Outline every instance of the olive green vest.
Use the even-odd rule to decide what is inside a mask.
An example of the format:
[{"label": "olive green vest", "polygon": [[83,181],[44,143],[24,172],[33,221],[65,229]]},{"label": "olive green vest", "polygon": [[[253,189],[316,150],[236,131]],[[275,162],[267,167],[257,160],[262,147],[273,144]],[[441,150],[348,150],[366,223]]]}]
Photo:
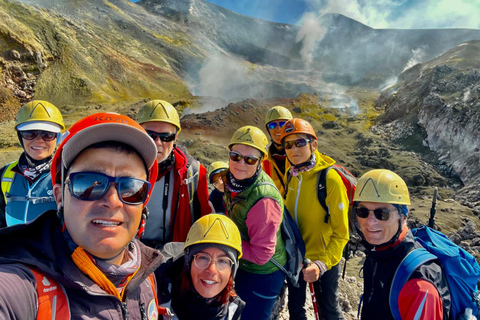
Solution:
[{"label": "olive green vest", "polygon": [[[235,222],[245,240],[249,240],[248,233],[248,229],[246,225],[246,220],[248,213],[257,202],[263,198],[270,198],[275,200],[279,205],[282,211],[284,210],[283,200],[278,190],[275,186],[272,180],[265,172],[261,171],[260,175],[254,183],[246,189],[238,194],[231,200],[231,193],[226,187],[224,197],[226,208],[230,218]],[[249,272],[257,274],[267,274],[275,272],[279,269],[270,261],[263,265],[259,265],[241,258],[240,263],[240,268]],[[272,258],[279,262],[281,265],[285,265],[287,259],[286,255],[284,242],[282,238],[280,228],[277,230],[277,241],[274,254]]]}]

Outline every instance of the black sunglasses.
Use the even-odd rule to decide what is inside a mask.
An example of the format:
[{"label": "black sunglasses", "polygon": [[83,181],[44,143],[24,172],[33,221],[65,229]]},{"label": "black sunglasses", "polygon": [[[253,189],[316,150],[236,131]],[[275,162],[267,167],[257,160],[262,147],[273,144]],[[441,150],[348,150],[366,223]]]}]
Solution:
[{"label": "black sunglasses", "polygon": [[27,130],[23,131],[20,131],[20,134],[23,139],[30,140],[34,140],[40,133],[41,138],[45,141],[52,141],[57,137],[57,133],[48,131],[38,130]]},{"label": "black sunglasses", "polygon": [[353,210],[356,215],[361,218],[366,218],[368,217],[370,212],[374,212],[375,218],[381,221],[384,221],[388,220],[392,211],[385,208],[379,208],[372,210],[370,210],[364,207],[355,207]]},{"label": "black sunglasses", "polygon": [[176,133],[169,133],[163,132],[161,133],[149,130],[146,130],[147,134],[154,140],[156,140],[157,136],[162,142],[170,142],[174,140],[175,138]]},{"label": "black sunglasses", "polygon": [[268,129],[273,129],[271,130],[275,129],[278,125],[279,128],[281,128],[285,125],[286,121],[279,121],[278,123],[275,121],[271,122],[267,124]]},{"label": "black sunglasses", "polygon": [[66,182],[65,183],[69,185],[69,191],[75,198],[86,201],[94,201],[103,197],[106,193],[113,182],[114,184],[120,199],[124,204],[136,205],[144,203],[146,199],[151,186],[149,182],[144,180],[130,177],[113,177],[97,172],[76,172],[70,174]]},{"label": "black sunglasses", "polygon": [[244,159],[244,162],[249,165],[254,165],[261,159],[255,156],[244,156],[239,153],[234,151],[230,151],[229,156],[231,160],[235,162],[239,162],[242,159]]},{"label": "black sunglasses", "polygon": [[298,148],[306,146],[311,140],[302,138],[303,139],[298,139],[290,141],[284,141],[283,143],[283,147],[286,149],[291,149],[293,146],[294,145]]}]

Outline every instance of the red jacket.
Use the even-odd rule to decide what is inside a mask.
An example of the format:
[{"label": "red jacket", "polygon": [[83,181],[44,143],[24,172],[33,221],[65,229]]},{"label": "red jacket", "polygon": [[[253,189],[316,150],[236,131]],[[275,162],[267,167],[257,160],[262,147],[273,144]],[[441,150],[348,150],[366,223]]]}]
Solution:
[{"label": "red jacket", "polygon": [[[184,242],[191,226],[198,218],[212,212],[212,209],[208,201],[208,192],[207,173],[205,167],[199,163],[199,173],[198,186],[194,195],[194,205],[193,222],[190,210],[190,203],[188,189],[188,185],[185,181],[187,177],[188,166],[194,161],[198,161],[189,155],[185,155],[180,149],[174,148],[175,162],[172,168],[174,171],[174,189],[172,203],[177,205],[176,209],[171,211],[173,213],[171,226],[173,229],[173,237],[172,241],[177,242]],[[161,178],[159,174],[159,179]]]}]

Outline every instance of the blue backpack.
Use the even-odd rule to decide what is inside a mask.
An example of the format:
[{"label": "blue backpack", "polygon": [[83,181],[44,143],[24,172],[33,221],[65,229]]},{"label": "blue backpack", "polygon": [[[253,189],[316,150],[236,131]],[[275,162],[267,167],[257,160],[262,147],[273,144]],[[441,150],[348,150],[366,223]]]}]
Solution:
[{"label": "blue backpack", "polygon": [[285,244],[285,249],[287,256],[287,262],[285,267],[272,258],[271,257],[270,262],[274,263],[278,268],[284,272],[294,286],[299,287],[298,282],[302,269],[306,251],[304,242],[297,225],[294,219],[285,207],[284,208],[282,222],[280,228],[283,240]]},{"label": "blue backpack", "polygon": [[472,315],[477,315],[479,310],[480,297],[477,286],[477,283],[480,277],[480,267],[476,260],[472,255],[455,244],[442,233],[428,227],[423,226],[417,229],[412,230],[415,240],[421,244],[424,248],[416,249],[412,251],[405,257],[396,270],[390,291],[390,307],[392,314],[395,319],[401,319],[398,306],[398,301],[399,293],[414,271],[421,265],[429,261],[438,260],[447,281],[451,297],[451,319],[457,319],[469,307],[472,311]]}]

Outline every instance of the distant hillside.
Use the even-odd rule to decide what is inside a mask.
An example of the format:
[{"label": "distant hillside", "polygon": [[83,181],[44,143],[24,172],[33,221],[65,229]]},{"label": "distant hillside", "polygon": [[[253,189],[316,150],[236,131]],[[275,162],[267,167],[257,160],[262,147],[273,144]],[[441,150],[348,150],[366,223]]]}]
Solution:
[{"label": "distant hillside", "polygon": [[325,15],[319,21],[325,31],[325,36],[312,50],[312,62],[307,71],[303,59],[305,40],[295,41],[301,27],[270,22],[240,15],[202,0],[145,0],[135,3],[125,0],[98,1],[80,0],[55,1],[51,0],[0,0],[0,63],[3,76],[0,82],[0,101],[10,101],[14,97],[23,102],[35,97],[45,98],[59,105],[104,104],[158,97],[169,100],[190,99],[192,95],[217,97],[227,100],[239,101],[246,98],[294,97],[301,93],[323,92],[330,87],[327,83],[376,87],[396,76],[409,64],[420,58],[424,61],[435,57],[465,40],[480,39],[480,30],[376,30],[338,14]]}]

